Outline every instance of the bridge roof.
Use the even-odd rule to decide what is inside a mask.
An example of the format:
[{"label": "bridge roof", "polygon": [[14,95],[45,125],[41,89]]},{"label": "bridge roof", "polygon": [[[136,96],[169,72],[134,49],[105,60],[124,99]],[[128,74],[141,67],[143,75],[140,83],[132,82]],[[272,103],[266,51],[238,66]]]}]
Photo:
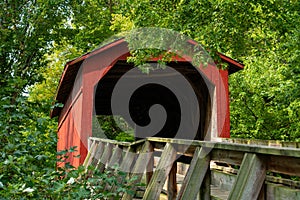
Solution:
[{"label": "bridge roof", "polygon": [[[115,48],[122,43],[126,43],[127,42],[123,39],[125,38],[120,38],[97,49],[93,51],[87,53],[66,63],[63,73],[60,79],[55,98],[55,101],[59,103],[65,103],[73,87],[74,82],[81,65],[87,58],[105,51],[111,48]],[[221,61],[228,64],[228,73],[231,74],[236,72],[244,68],[244,65],[241,63],[219,52],[217,53],[219,56]],[[51,117],[55,117],[59,115],[61,109],[59,108],[54,108],[51,112]],[[197,42],[192,40],[188,42],[193,45],[197,45]]]}]

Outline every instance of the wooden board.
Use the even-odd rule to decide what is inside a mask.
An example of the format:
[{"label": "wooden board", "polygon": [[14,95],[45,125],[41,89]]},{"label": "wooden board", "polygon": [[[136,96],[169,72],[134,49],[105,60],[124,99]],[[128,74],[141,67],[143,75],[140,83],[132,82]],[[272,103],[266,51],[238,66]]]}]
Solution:
[{"label": "wooden board", "polygon": [[146,189],[143,199],[146,200],[155,200],[159,198],[161,192],[167,178],[170,172],[174,162],[176,158],[176,151],[171,144],[167,143],[165,147],[160,160],[156,169],[148,186]]},{"label": "wooden board", "polygon": [[92,158],[92,153],[93,155],[96,148],[96,143],[94,140],[91,145],[90,149],[83,163],[83,165],[86,169],[87,165],[88,167],[90,163]]},{"label": "wooden board", "polygon": [[189,169],[185,177],[180,191],[177,197],[177,200],[196,199],[205,176],[209,167],[210,160],[209,153],[210,149],[208,151],[204,148],[197,147],[195,152]]},{"label": "wooden board", "polygon": [[159,147],[158,143],[169,143],[173,144],[189,146],[189,147],[186,152],[188,154],[192,154],[197,146],[200,147],[205,147],[213,149],[227,150],[238,151],[245,153],[256,153],[272,155],[288,156],[300,158],[300,149],[298,148],[279,147],[274,147],[259,145],[238,144],[222,142],[201,141],[185,140],[181,139],[161,138],[156,138],[152,137],[147,139],[147,140],[151,142],[155,142],[155,148]]},{"label": "wooden board", "polygon": [[168,179],[168,186],[167,184],[168,190],[168,200],[175,200],[177,196],[177,182],[176,178],[177,172],[177,162],[174,162],[169,174]]},{"label": "wooden board", "polygon": [[[149,161],[151,158],[152,157],[151,146],[150,142],[146,141],[143,146],[141,151],[139,153],[138,157],[131,173],[128,178],[131,178],[136,177],[136,181],[133,183],[138,183],[141,181],[144,171],[145,171]],[[123,195],[122,200],[129,200],[133,198],[133,196],[127,193]],[[135,187],[133,187],[132,190],[135,190]]]},{"label": "wooden board", "polygon": [[97,166],[98,163],[100,159],[103,154],[105,146],[105,143],[101,142],[99,142],[99,144],[97,146],[95,154],[93,158],[92,157],[91,165],[93,166]]},{"label": "wooden board", "polygon": [[117,145],[116,145],[113,150],[113,152],[110,160],[108,166],[109,168],[113,168],[115,166],[119,167],[120,163],[121,155],[122,157],[122,152],[123,150]]},{"label": "wooden board", "polygon": [[271,171],[285,174],[293,176],[300,176],[300,159],[298,158],[291,157],[285,156],[268,156],[266,157],[267,163],[267,170]]},{"label": "wooden board", "polygon": [[228,199],[231,200],[242,199],[246,200],[251,199],[257,199],[261,190],[263,184],[265,179],[266,173],[266,165],[262,158],[255,154],[246,153],[244,157],[243,161],[238,173],[236,181],[233,187]]},{"label": "wooden board", "polygon": [[103,172],[105,169],[106,165],[109,161],[111,157],[112,153],[112,149],[113,145],[111,143],[107,143],[107,145],[105,147],[103,154],[96,167],[97,170],[99,170],[99,172]]}]

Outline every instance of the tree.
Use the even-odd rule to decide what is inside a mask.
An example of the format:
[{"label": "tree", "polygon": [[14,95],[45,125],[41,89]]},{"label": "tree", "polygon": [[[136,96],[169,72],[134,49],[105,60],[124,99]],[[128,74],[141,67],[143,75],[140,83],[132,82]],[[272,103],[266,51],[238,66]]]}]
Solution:
[{"label": "tree", "polygon": [[14,198],[14,195],[22,195],[26,186],[31,187],[40,184],[38,177],[41,177],[49,172],[49,168],[55,170],[56,150],[56,144],[55,121],[49,119],[45,112],[45,105],[40,102],[31,102],[27,101],[27,97],[28,87],[42,79],[39,70],[44,67],[46,62],[44,58],[45,53],[50,51],[54,42],[60,40],[65,34],[66,27],[61,25],[67,20],[68,12],[68,1],[53,1],[49,0],[37,1],[26,1],[24,0],[16,1],[9,0],[1,2],[0,21],[0,85],[1,89],[0,94],[0,127],[1,131],[0,142],[0,147],[1,151],[0,155],[0,195],[3,196]]},{"label": "tree", "polygon": [[[231,101],[231,125],[232,135],[236,137],[249,137],[271,139],[295,140],[299,135],[299,96],[297,91],[299,87],[299,8],[299,2],[294,0],[284,1],[275,1],[269,0],[265,1],[238,1],[234,0],[220,1],[206,1],[202,0],[192,1],[176,1],[122,0],[103,1],[87,0],[72,5],[73,12],[71,25],[75,34],[68,42],[76,48],[83,52],[96,48],[104,39],[120,32],[141,27],[159,27],[173,29],[195,39],[212,53],[219,51],[246,64],[245,70],[233,75],[230,79]],[[141,59],[137,53],[135,59]]]},{"label": "tree", "polygon": [[115,9],[115,5],[110,1],[83,0],[79,0],[71,6],[72,11],[71,22],[73,29],[75,33],[72,38],[68,41],[70,44],[84,52],[90,51],[94,49],[99,45],[106,39],[113,35],[115,33],[109,29],[110,25],[111,25],[112,15]]},{"label": "tree", "polygon": [[10,96],[12,105],[20,94],[26,91],[27,86],[31,85],[40,79],[41,77],[37,70],[45,66],[44,55],[51,50],[54,41],[60,41],[62,36],[64,38],[64,29],[67,29],[61,25],[66,22],[68,14],[68,3],[65,1],[53,1],[49,0],[37,1],[23,1],[5,1],[1,3],[0,20],[0,38],[1,42],[0,51],[0,76],[1,81],[0,85],[2,89],[0,95],[2,99],[5,96]]},{"label": "tree", "polygon": [[42,75],[42,81],[37,82],[33,85],[28,88],[29,94],[29,100],[33,102],[48,102],[50,106],[55,103],[54,100],[55,94],[59,83],[60,77],[63,71],[65,64],[70,60],[75,58],[79,56],[83,53],[71,45],[67,44],[65,41],[61,41],[62,45],[57,46],[54,50],[49,53],[45,55],[44,59],[47,62],[43,68],[40,68],[38,72],[41,77]]},{"label": "tree", "polygon": [[[246,66],[244,71],[234,74],[230,79],[231,103],[231,129],[233,137],[245,137],[267,139],[292,140],[299,140],[300,133],[299,114],[299,66],[299,42],[300,18],[299,13],[300,5],[299,1],[258,1],[254,0],[246,1],[229,0],[225,1],[206,1],[202,0],[192,1],[171,1],[155,2],[146,0],[138,1],[127,1],[119,12],[119,15],[124,16],[136,27],[152,26],[169,28],[185,34],[198,41],[213,53],[219,51],[243,62]],[[117,19],[114,24],[118,24]]]},{"label": "tree", "polygon": [[[255,57],[250,55],[245,61],[246,67],[244,71],[233,75],[231,78],[231,92],[232,97],[231,102],[232,132],[234,136],[243,137],[247,137],[265,139],[272,139],[298,141],[300,136],[299,111],[299,92],[300,87],[299,80],[299,70],[300,66],[299,59],[299,33],[296,28],[289,34],[281,38],[283,41],[270,50],[265,55]],[[299,21],[298,24],[298,29],[299,31]]]}]

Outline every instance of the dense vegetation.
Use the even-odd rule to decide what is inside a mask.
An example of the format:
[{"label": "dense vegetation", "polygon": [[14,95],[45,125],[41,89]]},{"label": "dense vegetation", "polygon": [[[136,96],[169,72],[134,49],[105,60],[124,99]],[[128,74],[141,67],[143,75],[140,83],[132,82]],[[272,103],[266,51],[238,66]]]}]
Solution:
[{"label": "dense vegetation", "polygon": [[300,39],[300,3],[296,0],[251,0],[247,1],[227,0],[208,1],[204,0],[167,0],[161,1],[139,0],[79,0],[75,1],[49,0],[9,0],[1,2],[0,16],[0,126],[1,133],[0,142],[0,198],[61,198],[69,196],[59,196],[59,191],[71,192],[67,182],[71,176],[59,181],[60,174],[55,171],[56,153],[56,119],[49,119],[49,112],[61,72],[66,61],[95,48],[105,39],[117,33],[139,27],[162,27],[181,32],[198,41],[212,52],[219,51],[246,64],[244,70],[231,76],[230,80],[231,102],[231,129],[233,137],[288,140],[299,141],[300,135]]}]

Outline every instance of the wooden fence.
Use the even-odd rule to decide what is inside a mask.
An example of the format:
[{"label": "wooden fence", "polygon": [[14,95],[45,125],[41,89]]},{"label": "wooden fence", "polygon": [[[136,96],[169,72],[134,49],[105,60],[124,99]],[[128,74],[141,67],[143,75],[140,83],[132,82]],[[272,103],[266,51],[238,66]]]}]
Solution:
[{"label": "wooden fence", "polygon": [[[166,193],[167,199],[180,199],[184,200],[205,199],[211,199],[214,193],[219,193],[213,188],[212,181],[212,170],[224,168],[224,166],[231,168],[237,174],[234,182],[224,199],[276,199],[274,195],[274,190],[269,188],[268,183],[271,179],[279,184],[283,184],[288,176],[297,181],[289,180],[296,194],[300,198],[300,185],[299,181],[300,173],[300,149],[298,148],[265,146],[259,145],[240,144],[225,142],[192,141],[188,140],[160,138],[149,138],[131,143],[110,140],[97,138],[89,138],[89,152],[84,162],[84,166],[93,165],[99,170],[102,171],[116,164],[120,165],[120,170],[127,172],[128,178],[135,176],[139,182],[145,180],[146,186],[141,198],[147,200],[151,200],[160,199],[162,193]],[[177,167],[180,163],[189,164],[188,169],[181,182],[178,181]],[[137,198],[136,195],[132,196],[128,194],[124,194],[122,199],[132,199]],[[277,176],[283,176],[285,179],[273,177],[274,173]],[[159,157],[159,161],[154,163],[155,157]]]}]

